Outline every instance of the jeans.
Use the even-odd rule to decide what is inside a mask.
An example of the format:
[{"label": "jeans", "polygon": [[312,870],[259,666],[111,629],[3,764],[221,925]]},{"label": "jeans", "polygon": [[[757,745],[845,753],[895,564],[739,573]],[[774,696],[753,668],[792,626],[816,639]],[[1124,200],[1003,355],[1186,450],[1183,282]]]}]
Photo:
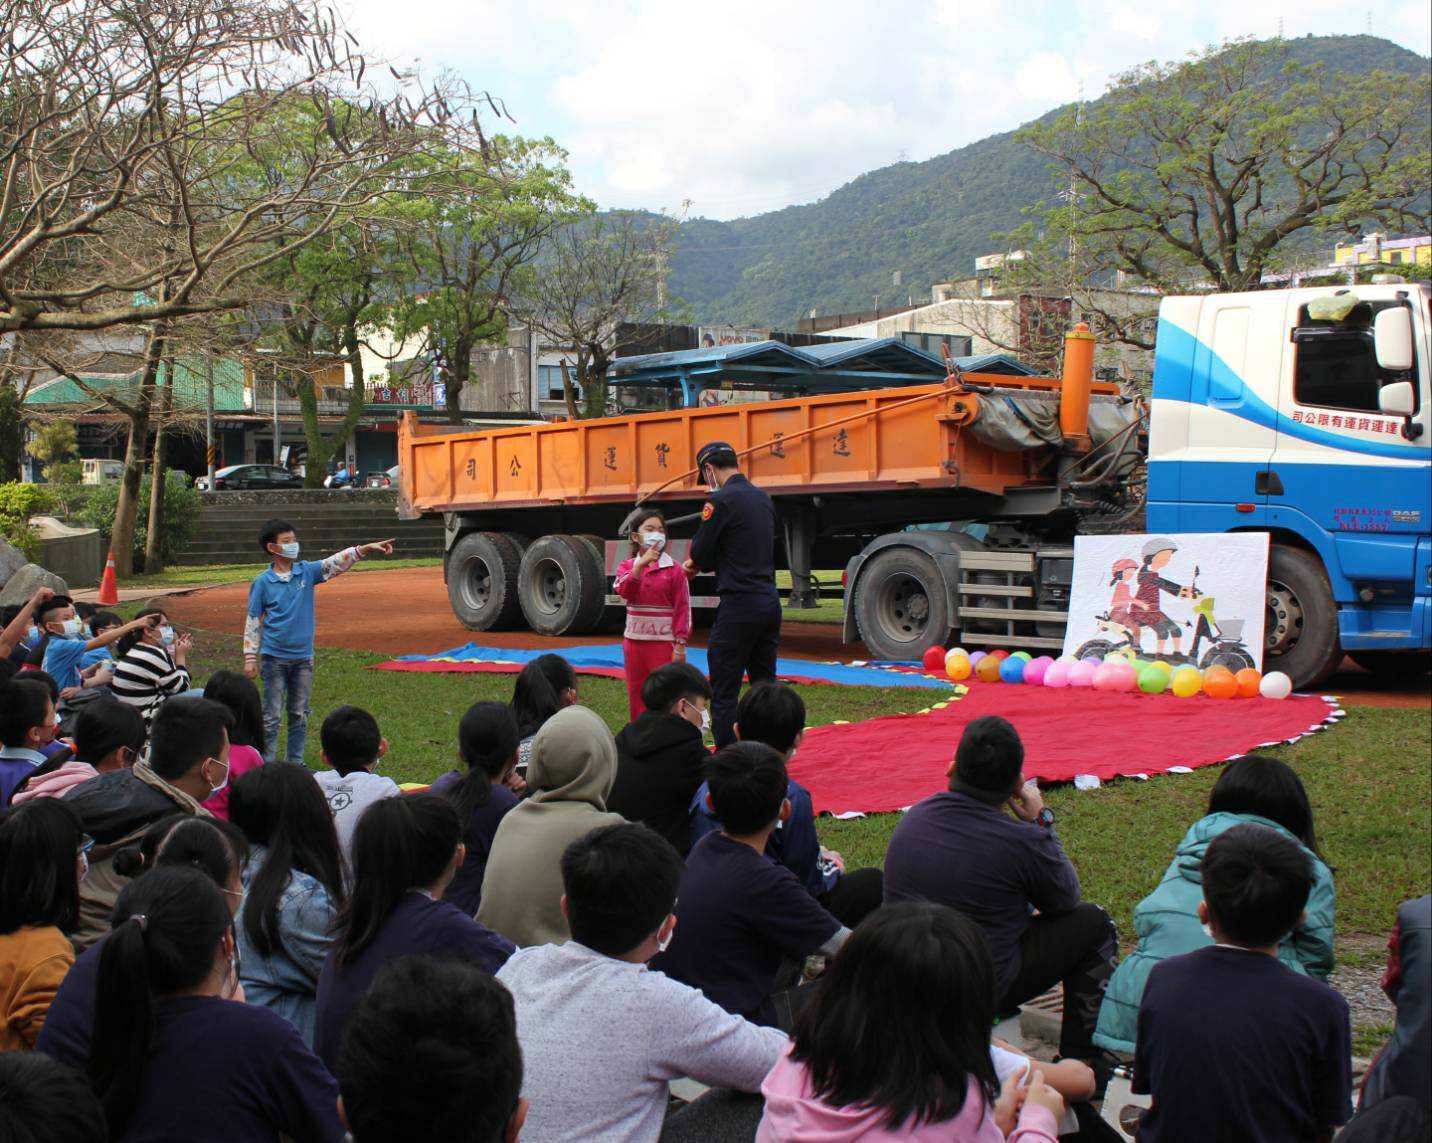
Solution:
[{"label": "jeans", "polygon": [[260,660],[260,672],[263,685],[263,702],[265,733],[264,761],[271,762],[277,757],[280,728],[286,706],[288,717],[288,730],[286,759],[291,762],[303,762],[309,706],[313,675],[312,659],[293,660],[262,656]]},{"label": "jeans", "polygon": [[1067,913],[1035,915],[1020,940],[1020,966],[999,1004],[1000,1011],[1010,1011],[1061,981],[1065,985],[1060,1045],[1060,1056],[1089,1060],[1100,1057],[1092,1041],[1103,994],[1114,969],[1118,951],[1117,938],[1112,920],[1101,907],[1084,901]]}]

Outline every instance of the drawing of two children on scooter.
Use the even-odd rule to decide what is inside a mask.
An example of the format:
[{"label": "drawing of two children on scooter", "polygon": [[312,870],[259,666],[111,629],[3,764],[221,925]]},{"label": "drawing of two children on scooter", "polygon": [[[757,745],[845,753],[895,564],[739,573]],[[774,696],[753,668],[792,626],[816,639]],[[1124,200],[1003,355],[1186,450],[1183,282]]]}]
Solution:
[{"label": "drawing of two children on scooter", "polygon": [[1160,575],[1179,548],[1171,539],[1156,538],[1146,542],[1141,550],[1142,566],[1129,558],[1120,559],[1113,565],[1111,585],[1114,589],[1109,618],[1110,623],[1125,628],[1130,645],[1141,651],[1142,628],[1151,628],[1155,634],[1156,654],[1162,656],[1165,652],[1165,641],[1171,639],[1173,655],[1181,655],[1181,625],[1161,610],[1160,592],[1165,592],[1184,600],[1194,600],[1198,593],[1193,585],[1179,585]]}]

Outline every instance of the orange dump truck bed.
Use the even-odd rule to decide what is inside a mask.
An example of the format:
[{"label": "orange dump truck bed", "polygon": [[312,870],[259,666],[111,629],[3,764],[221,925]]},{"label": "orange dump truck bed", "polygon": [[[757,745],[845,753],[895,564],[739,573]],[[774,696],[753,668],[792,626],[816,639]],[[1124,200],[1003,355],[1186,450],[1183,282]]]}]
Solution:
[{"label": "orange dump truck bed", "polygon": [[[1029,453],[998,451],[961,430],[974,413],[972,397],[956,386],[945,384],[768,401],[493,430],[454,432],[420,424],[412,413],[405,416],[399,435],[400,486],[406,514],[636,501],[638,497],[688,500],[700,495],[693,469],[696,454],[707,441],[724,440],[743,455],[743,469],[773,497],[821,492],[870,492],[958,486],[996,494],[1032,479],[1034,459]],[[964,382],[1010,390],[1058,391],[1060,380],[965,374]],[[1114,387],[1095,385],[1095,392],[1114,392]]]}]

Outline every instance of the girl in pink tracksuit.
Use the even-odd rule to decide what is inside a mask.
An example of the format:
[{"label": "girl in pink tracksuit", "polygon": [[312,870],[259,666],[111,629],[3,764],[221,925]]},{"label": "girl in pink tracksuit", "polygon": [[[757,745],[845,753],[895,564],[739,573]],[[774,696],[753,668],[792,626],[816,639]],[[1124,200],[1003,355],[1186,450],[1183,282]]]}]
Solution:
[{"label": "girl in pink tracksuit", "polygon": [[691,615],[688,582],[683,568],[666,553],[665,519],[661,512],[653,509],[634,520],[635,528],[630,534],[633,555],[619,564],[613,588],[626,602],[626,621],[623,644],[624,662],[631,718],[635,720],[645,708],[641,698],[643,684],[652,671],[669,662],[683,660],[691,626]]},{"label": "girl in pink tracksuit", "polygon": [[1000,1092],[989,1039],[997,995],[992,962],[977,927],[953,909],[927,902],[888,905],[862,922],[833,959],[812,998],[797,1017],[790,1044],[763,1083],[764,1109],[756,1143],[849,1143],[896,1140],[929,1143],[1057,1143],[1057,1124],[1064,1111],[1062,1098],[1044,1083],[1042,1072],[1021,1082],[1012,1076]]}]

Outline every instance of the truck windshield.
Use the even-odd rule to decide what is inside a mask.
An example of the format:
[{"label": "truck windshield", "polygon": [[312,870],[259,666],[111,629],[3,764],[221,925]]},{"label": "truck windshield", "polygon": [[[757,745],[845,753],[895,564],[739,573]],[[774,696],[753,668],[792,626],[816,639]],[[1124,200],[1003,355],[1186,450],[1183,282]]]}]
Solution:
[{"label": "truck windshield", "polygon": [[1379,412],[1378,394],[1383,385],[1413,378],[1413,372],[1395,373],[1381,369],[1377,364],[1373,334],[1373,321],[1377,312],[1398,302],[1358,303],[1342,320],[1318,320],[1310,317],[1306,306],[1300,313],[1300,320],[1293,337],[1296,348],[1295,399],[1299,404],[1362,412]]}]

